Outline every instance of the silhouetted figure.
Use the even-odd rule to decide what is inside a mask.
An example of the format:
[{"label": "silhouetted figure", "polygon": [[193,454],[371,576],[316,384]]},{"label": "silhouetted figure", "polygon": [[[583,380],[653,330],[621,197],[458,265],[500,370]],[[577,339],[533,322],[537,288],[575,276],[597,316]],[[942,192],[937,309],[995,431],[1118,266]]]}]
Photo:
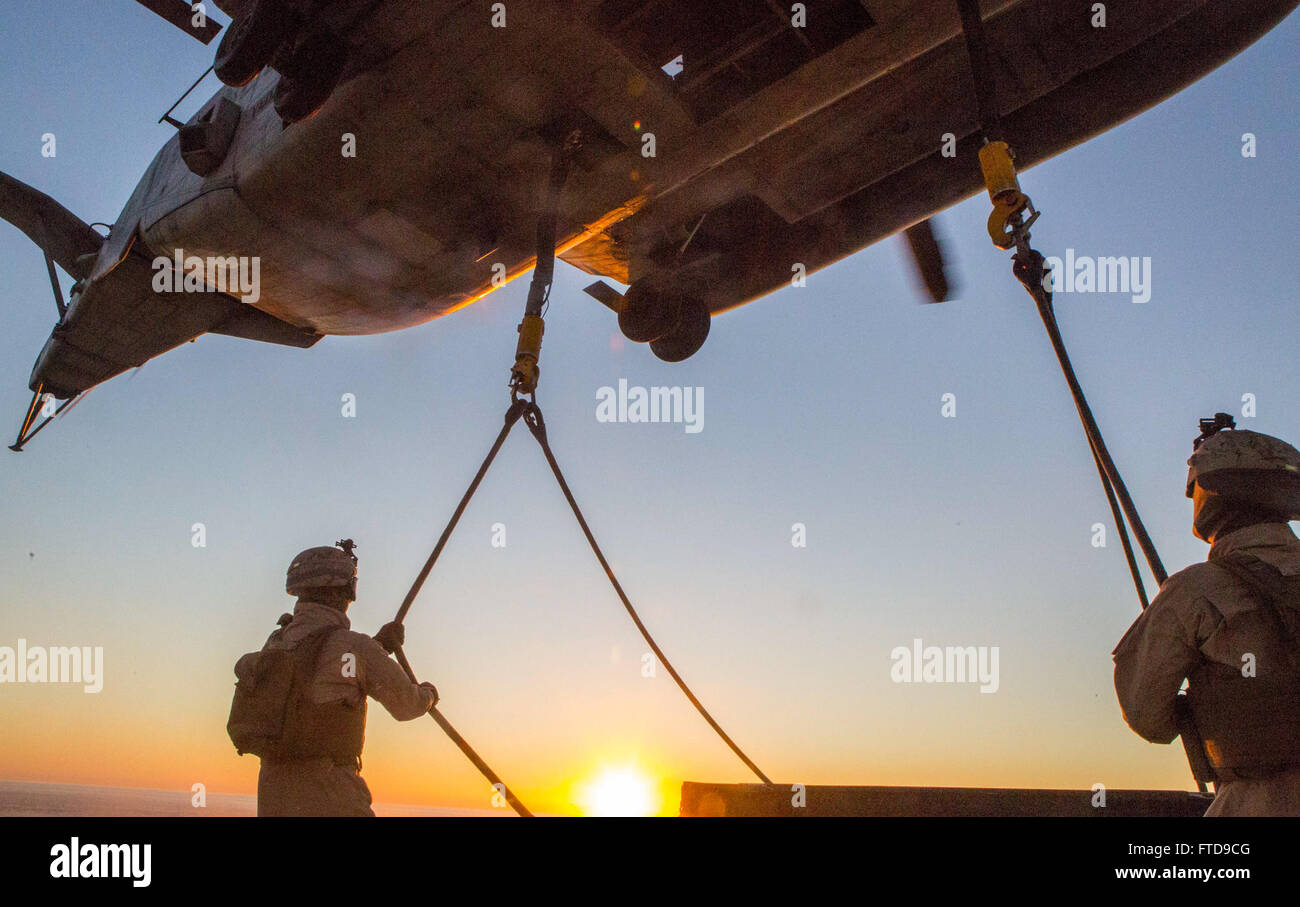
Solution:
[{"label": "silhouetted figure", "polygon": [[237,684],[228,729],[238,751],[261,757],[258,791],[258,816],[372,816],[370,791],[360,774],[368,695],[376,699],[398,720],[411,720],[428,712],[438,699],[432,683],[413,684],[389,654],[404,642],[403,625],[390,622],[373,638],[351,630],[346,610],[356,596],[357,562],[350,540],[335,547],[315,547],[298,554],[288,569],[285,591],[299,598],[292,615],[285,614],[261,651],[244,655],[235,666]]},{"label": "silhouetted figure", "polygon": [[[1194,502],[1193,534],[1212,545],[1208,560],[1171,576],[1114,650],[1116,692],[1127,724],[1146,740],[1167,744],[1180,734],[1204,757],[1199,779],[1216,782],[1216,797],[1206,816],[1300,815],[1300,544],[1287,521],[1300,518],[1300,451],[1278,439],[1247,430],[1221,430],[1233,425],[1230,416],[1202,421],[1203,433],[1189,462],[1187,494]],[[1189,688],[1180,708],[1179,690],[1186,678]]]}]

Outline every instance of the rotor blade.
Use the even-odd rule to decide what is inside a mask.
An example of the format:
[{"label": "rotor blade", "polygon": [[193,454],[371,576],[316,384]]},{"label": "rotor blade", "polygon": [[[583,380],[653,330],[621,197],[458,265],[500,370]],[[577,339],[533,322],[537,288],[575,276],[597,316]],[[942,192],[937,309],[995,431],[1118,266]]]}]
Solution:
[{"label": "rotor blade", "polygon": [[96,231],[53,199],[28,185],[0,171],[0,217],[17,227],[69,274],[78,279],[88,276],[88,265],[78,265],[78,258],[99,250],[104,240]]},{"label": "rotor blade", "polygon": [[195,14],[187,0],[135,0],[141,5],[206,45],[220,32],[222,26],[206,17],[203,26],[197,28],[194,24]]},{"label": "rotor blade", "polygon": [[943,250],[934,230],[932,220],[927,219],[916,224],[906,230],[905,235],[913,261],[930,297],[929,302],[935,303],[944,302],[954,297],[948,278]]},{"label": "rotor blade", "polygon": [[624,296],[604,281],[599,280],[584,288],[584,292],[591,296],[616,313],[621,312],[624,302]]}]

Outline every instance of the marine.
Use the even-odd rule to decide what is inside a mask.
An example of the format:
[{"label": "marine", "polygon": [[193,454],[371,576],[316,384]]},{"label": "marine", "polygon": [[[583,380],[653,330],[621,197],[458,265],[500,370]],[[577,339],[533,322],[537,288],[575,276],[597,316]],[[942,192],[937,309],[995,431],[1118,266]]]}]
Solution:
[{"label": "marine", "polygon": [[255,754],[261,758],[257,800],[259,816],[373,816],[371,792],[360,774],[368,696],[377,700],[400,722],[427,714],[439,699],[432,683],[413,683],[389,655],[405,641],[401,623],[386,624],[374,638],[352,631],[346,609],[356,597],[357,559],[350,539],[335,545],[307,549],[294,558],[287,572],[286,592],[298,598],[292,614],[283,615],[261,651],[244,655],[235,665],[236,689],[227,730],[238,752]]},{"label": "marine", "polygon": [[1172,575],[1114,649],[1115,688],[1125,721],[1138,734],[1151,742],[1167,744],[1181,734],[1198,780],[1215,783],[1215,798],[1206,816],[1300,816],[1300,542],[1287,523],[1300,518],[1300,451],[1278,438],[1236,428],[1230,415],[1220,414],[1204,421],[1190,460],[1185,494],[1193,500],[1193,533],[1211,546],[1208,560]]}]

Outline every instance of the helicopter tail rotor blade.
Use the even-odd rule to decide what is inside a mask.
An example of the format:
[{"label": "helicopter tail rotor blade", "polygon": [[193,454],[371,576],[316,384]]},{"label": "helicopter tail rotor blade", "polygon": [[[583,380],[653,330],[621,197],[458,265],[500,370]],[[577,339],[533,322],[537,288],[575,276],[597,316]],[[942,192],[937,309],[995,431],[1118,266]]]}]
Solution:
[{"label": "helicopter tail rotor blade", "polygon": [[591,296],[616,313],[622,310],[624,303],[624,296],[604,281],[599,280],[584,288],[584,292]]},{"label": "helicopter tail rotor blade", "polygon": [[186,0],[136,0],[136,2],[204,44],[209,44],[221,30],[222,26],[203,16],[200,25],[195,24],[197,15]]},{"label": "helicopter tail rotor blade", "polygon": [[938,303],[950,300],[954,295],[948,276],[949,271],[941,243],[936,236],[932,220],[926,219],[905,230],[905,236],[912,258],[929,298],[927,302]]}]

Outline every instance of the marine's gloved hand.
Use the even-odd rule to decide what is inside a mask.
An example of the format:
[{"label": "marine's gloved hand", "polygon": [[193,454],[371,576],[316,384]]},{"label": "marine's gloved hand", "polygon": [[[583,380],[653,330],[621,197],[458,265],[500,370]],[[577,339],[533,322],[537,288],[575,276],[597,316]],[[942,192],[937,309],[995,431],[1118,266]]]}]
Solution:
[{"label": "marine's gloved hand", "polygon": [[420,685],[421,689],[426,690],[431,694],[432,698],[429,708],[431,709],[436,706],[440,698],[436,688],[431,682],[421,682]]},{"label": "marine's gloved hand", "polygon": [[404,643],[405,634],[404,625],[398,622],[391,622],[384,625],[372,638],[387,652],[391,654]]}]

